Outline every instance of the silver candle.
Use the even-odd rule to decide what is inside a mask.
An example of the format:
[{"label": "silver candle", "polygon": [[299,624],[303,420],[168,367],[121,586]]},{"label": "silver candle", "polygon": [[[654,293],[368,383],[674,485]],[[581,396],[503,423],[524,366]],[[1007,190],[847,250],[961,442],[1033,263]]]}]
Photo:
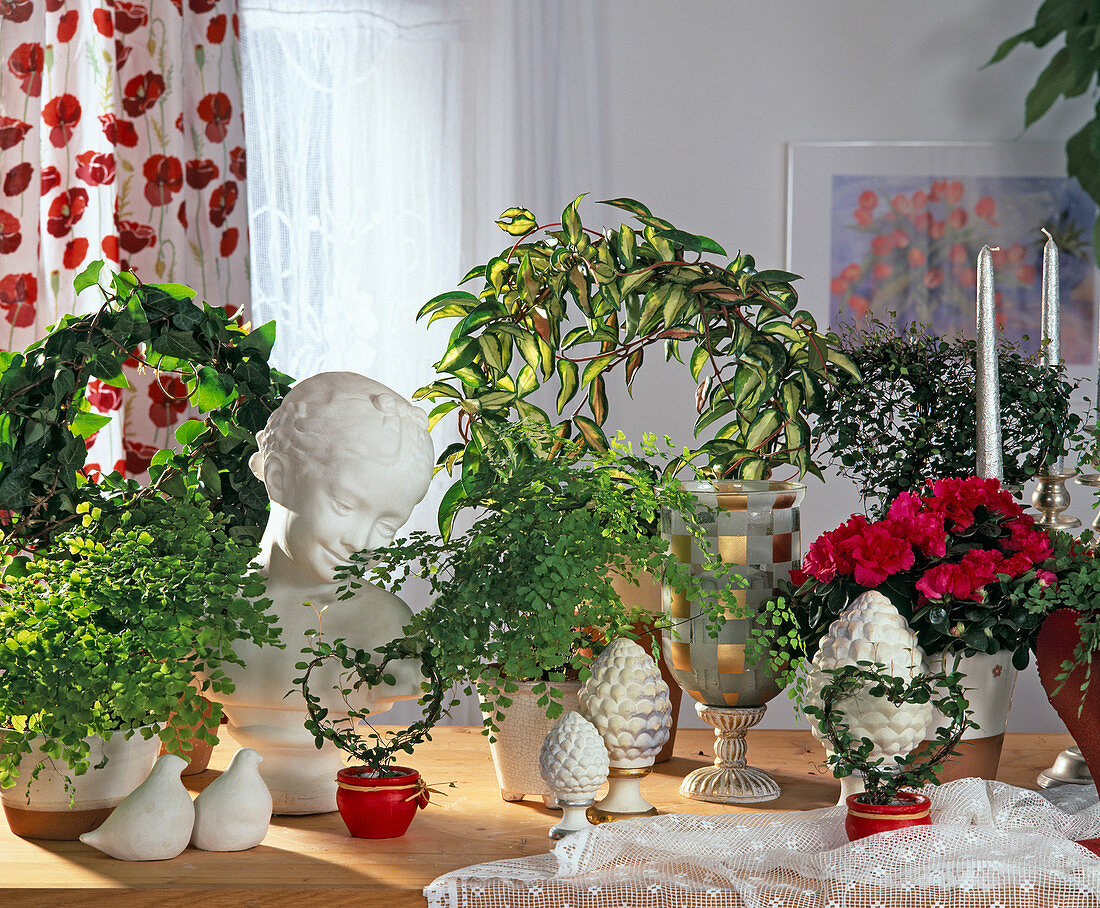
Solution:
[{"label": "silver candle", "polygon": [[[1044,227],[1042,231],[1047,237],[1043,252],[1041,336],[1042,364],[1057,374],[1061,366],[1060,343],[1060,305],[1058,248],[1050,233]],[[1060,456],[1050,469],[1051,474],[1058,475],[1064,473],[1064,460]],[[1062,439],[1054,439],[1060,447]]]},{"label": "silver candle", "polygon": [[977,441],[976,472],[979,477],[1002,479],[1003,475],[998,362],[992,257],[992,249],[987,245],[982,247],[977,259],[977,288],[976,309],[977,351],[976,374]]}]

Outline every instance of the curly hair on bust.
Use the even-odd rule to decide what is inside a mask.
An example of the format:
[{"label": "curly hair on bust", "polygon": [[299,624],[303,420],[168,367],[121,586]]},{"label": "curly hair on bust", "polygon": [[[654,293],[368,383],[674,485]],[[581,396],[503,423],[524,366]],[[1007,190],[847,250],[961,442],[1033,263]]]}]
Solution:
[{"label": "curly hair on bust", "polygon": [[[327,372],[302,380],[293,387],[256,437],[259,450],[251,462],[257,474],[263,480],[263,463],[273,454],[286,455],[307,469],[314,464],[330,463],[344,451],[362,455],[365,462],[391,467],[400,460],[433,460],[433,446],[428,430],[427,414],[381,383],[357,373],[347,372]],[[369,435],[372,444],[364,445],[362,440]]]}]

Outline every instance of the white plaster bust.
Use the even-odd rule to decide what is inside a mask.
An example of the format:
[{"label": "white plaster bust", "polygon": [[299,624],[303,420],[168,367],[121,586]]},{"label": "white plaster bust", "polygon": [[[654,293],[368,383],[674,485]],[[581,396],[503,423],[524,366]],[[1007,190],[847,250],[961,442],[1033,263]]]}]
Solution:
[{"label": "white plaster bust", "polygon": [[[303,725],[306,713],[303,698],[293,684],[308,630],[319,630],[328,642],[344,637],[350,646],[372,650],[397,636],[412,614],[405,601],[367,582],[350,598],[340,602],[333,571],[355,552],[387,545],[429,488],[434,457],[425,413],[385,386],[353,372],[320,373],[296,384],[257,437],[259,449],[249,464],[265,485],[272,503],[257,563],[267,580],[267,592],[286,649],[234,644],[246,667],[231,666],[226,670],[236,685],[233,694],[222,695],[232,737],[262,754],[261,773],[272,794],[275,814],[300,814],[335,810],[336,772],[343,764],[342,754],[328,743],[319,751]],[[419,663],[406,661],[388,665],[396,684],[361,692],[355,704],[382,713],[398,700],[418,697],[422,678]],[[327,665],[312,674],[311,688],[334,715],[347,710],[335,691],[339,670]]]}]

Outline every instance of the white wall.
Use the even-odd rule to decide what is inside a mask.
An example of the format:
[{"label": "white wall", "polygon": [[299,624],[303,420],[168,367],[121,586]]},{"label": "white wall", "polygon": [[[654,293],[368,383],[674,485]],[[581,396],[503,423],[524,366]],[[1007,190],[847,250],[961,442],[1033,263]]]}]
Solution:
[{"label": "white wall", "polygon": [[[1064,142],[1087,117],[1087,98],[1061,108],[1023,134],[1023,99],[1050,53],[1022,47],[994,68],[980,69],[1002,39],[1032,23],[1037,0],[783,0],[600,0],[606,35],[602,71],[607,168],[579,183],[577,191],[591,190],[591,199],[634,196],[684,229],[712,236],[727,248],[751,251],[760,267],[783,267],[785,251],[786,143],[801,141],[993,141]],[[622,394],[611,402],[612,421],[635,437],[647,429],[688,441],[693,417],[691,381],[685,370],[650,362],[639,374],[633,403]],[[811,478],[803,510],[804,546],[859,507],[849,482],[832,477],[824,485]],[[1019,681],[1011,731],[1063,731],[1031,668]],[[785,698],[771,706],[764,726],[792,727],[795,717]],[[827,287],[801,286],[802,302],[823,315]],[[1074,511],[1091,522],[1083,490],[1076,488]],[[584,213],[594,225],[603,221],[595,205]],[[687,704],[684,720],[696,721]]]}]

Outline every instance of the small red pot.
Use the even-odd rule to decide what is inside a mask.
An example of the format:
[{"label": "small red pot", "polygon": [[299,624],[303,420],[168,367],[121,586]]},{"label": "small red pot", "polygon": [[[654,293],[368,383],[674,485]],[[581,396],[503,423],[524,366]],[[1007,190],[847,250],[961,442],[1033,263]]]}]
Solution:
[{"label": "small red pot", "polygon": [[930,800],[922,795],[909,792],[898,792],[896,798],[905,802],[901,804],[875,805],[862,803],[863,792],[847,796],[846,802],[849,812],[845,821],[845,828],[850,842],[879,833],[912,826],[931,825],[931,820],[929,814]]},{"label": "small red pot", "polygon": [[373,769],[360,765],[339,770],[337,774],[337,807],[351,835],[364,838],[390,838],[403,836],[407,831],[418,808],[426,807],[429,801],[429,794],[418,772],[407,767],[395,766],[389,768],[394,775],[381,776]]}]

